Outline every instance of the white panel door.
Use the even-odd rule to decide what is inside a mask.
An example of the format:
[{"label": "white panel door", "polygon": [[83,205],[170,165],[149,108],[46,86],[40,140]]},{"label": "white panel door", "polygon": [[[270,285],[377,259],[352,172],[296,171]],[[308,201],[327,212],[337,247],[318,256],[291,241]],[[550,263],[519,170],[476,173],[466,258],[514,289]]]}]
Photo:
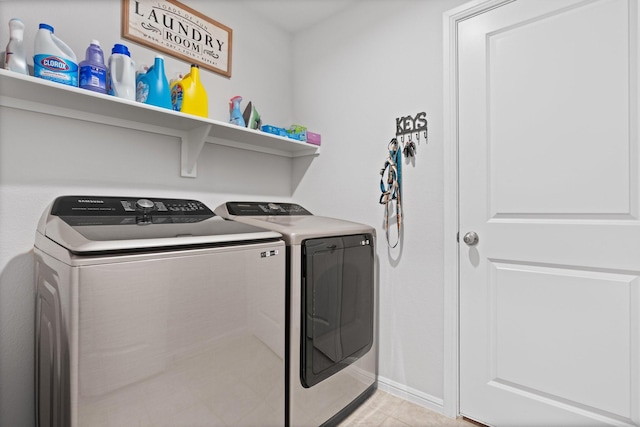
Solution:
[{"label": "white panel door", "polygon": [[[640,197],[638,134],[638,0],[515,0],[461,22],[458,27],[458,91],[460,271],[460,413],[493,426],[539,426],[640,425]],[[462,236],[473,231],[480,237],[476,245],[465,245]]]}]

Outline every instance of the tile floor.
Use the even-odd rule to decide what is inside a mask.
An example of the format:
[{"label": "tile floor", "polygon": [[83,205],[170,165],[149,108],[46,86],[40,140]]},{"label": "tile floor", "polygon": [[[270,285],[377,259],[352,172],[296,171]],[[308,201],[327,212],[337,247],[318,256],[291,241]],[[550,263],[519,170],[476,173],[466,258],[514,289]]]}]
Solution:
[{"label": "tile floor", "polygon": [[463,419],[451,419],[440,414],[380,390],[376,390],[374,394],[360,407],[339,425],[339,427],[354,427],[358,426],[367,427],[429,427],[433,426],[442,427],[477,427],[480,425]]}]

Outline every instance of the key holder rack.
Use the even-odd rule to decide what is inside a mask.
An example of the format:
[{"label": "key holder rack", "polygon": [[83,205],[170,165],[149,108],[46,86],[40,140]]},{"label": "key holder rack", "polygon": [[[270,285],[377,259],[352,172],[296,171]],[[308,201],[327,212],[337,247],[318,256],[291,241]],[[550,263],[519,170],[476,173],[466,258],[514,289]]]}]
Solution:
[{"label": "key holder rack", "polygon": [[[396,136],[404,146],[403,151],[406,158],[415,156],[416,145],[415,144],[420,142],[420,135],[423,134],[425,142],[428,142],[428,122],[426,116],[426,112],[420,112],[413,116],[405,116],[396,118]],[[407,136],[408,141],[405,143],[405,136]],[[413,141],[414,133],[416,142]]]}]

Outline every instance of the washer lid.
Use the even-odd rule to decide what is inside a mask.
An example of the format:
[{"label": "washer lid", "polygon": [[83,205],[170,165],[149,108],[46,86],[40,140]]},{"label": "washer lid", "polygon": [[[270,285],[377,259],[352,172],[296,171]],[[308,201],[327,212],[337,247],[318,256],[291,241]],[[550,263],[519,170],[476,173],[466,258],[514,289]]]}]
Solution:
[{"label": "washer lid", "polygon": [[56,199],[43,215],[37,231],[74,253],[84,253],[139,250],[144,249],[215,244],[228,244],[236,242],[275,240],[282,236],[278,233],[253,226],[225,220],[217,216],[204,204],[196,200],[145,198],[80,196],[63,196]]}]

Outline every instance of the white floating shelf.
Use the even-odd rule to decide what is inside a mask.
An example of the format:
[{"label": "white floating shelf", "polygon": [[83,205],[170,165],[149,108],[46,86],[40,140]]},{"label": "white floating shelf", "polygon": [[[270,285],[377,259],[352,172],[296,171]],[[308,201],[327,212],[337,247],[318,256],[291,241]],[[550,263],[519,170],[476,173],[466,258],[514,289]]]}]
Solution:
[{"label": "white floating shelf", "polygon": [[127,128],[182,138],[181,176],[196,177],[197,160],[205,142],[292,158],[319,154],[319,147],[308,143],[255,130],[240,127],[227,123],[178,112],[102,94],[0,69],[0,105],[7,107]]}]

